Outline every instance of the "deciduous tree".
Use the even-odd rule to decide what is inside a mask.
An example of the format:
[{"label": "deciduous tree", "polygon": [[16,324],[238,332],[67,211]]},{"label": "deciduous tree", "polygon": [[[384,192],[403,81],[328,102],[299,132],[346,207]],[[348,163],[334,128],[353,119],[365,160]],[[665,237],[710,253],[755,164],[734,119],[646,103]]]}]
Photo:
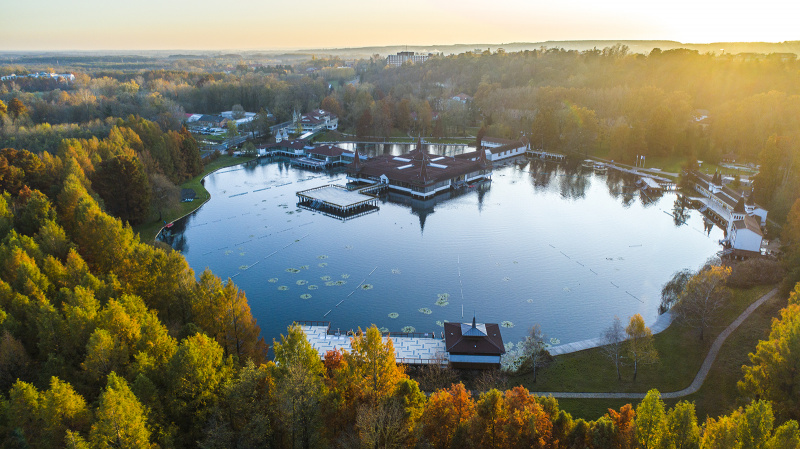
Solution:
[{"label": "deciduous tree", "polygon": [[730,298],[730,290],[725,286],[725,282],[731,272],[731,267],[710,266],[695,274],[686,284],[675,306],[675,310],[679,318],[690,326],[699,329],[699,338],[703,341],[705,330],[716,322],[722,309]]},{"label": "deciduous tree", "polygon": [[624,352],[624,344],[626,337],[625,330],[619,317],[615,316],[614,320],[610,326],[604,330],[602,337],[603,343],[602,350],[615,366],[619,381],[621,378],[620,369]]},{"label": "deciduous tree", "polygon": [[636,314],[630,318],[629,324],[626,328],[626,333],[628,338],[626,341],[626,355],[633,365],[634,369],[633,381],[635,381],[638,371],[639,364],[646,364],[658,362],[658,355],[653,343],[653,338],[651,330],[645,324],[643,319],[640,314]]}]

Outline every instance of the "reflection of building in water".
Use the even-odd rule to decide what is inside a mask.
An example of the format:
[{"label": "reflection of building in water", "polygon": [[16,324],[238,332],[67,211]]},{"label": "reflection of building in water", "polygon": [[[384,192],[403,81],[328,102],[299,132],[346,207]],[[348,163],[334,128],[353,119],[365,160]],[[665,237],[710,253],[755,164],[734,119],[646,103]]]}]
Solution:
[{"label": "reflection of building in water", "polygon": [[348,171],[348,179],[353,182],[360,182],[374,184],[379,183],[388,185],[390,190],[408,194],[415,197],[426,198],[485,179],[490,179],[492,170],[491,163],[486,160],[485,154],[474,160],[443,156],[431,156],[423,146],[420,139],[415,150],[401,156],[381,155],[366,161],[361,162],[357,153]]},{"label": "reflection of building in water", "polygon": [[419,218],[421,232],[424,231],[425,223],[429,215],[435,213],[435,206],[439,204],[461,196],[467,194],[472,191],[477,191],[479,211],[482,206],[483,198],[491,185],[489,182],[482,182],[469,188],[450,191],[444,193],[433,197],[425,198],[412,197],[408,195],[393,192],[389,192],[386,198],[388,202],[402,205],[410,207],[412,214]]}]

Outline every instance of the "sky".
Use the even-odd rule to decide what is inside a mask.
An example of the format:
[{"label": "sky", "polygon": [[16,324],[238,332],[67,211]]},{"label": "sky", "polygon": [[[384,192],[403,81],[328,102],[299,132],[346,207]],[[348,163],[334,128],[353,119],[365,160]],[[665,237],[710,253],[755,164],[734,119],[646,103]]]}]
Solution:
[{"label": "sky", "polygon": [[433,45],[485,43],[540,42],[550,40],[672,40],[688,43],[747,41],[779,42],[800,39],[800,27],[796,22],[800,9],[795,0],[728,1],[690,0],[564,0],[544,2],[539,0],[405,0],[401,1],[361,0],[308,0],[304,1],[244,0],[225,2],[206,0],[145,0],[120,2],[103,0],[47,0],[25,1],[2,0],[3,24],[0,28],[0,51],[61,50],[193,50],[333,48],[396,45]]}]

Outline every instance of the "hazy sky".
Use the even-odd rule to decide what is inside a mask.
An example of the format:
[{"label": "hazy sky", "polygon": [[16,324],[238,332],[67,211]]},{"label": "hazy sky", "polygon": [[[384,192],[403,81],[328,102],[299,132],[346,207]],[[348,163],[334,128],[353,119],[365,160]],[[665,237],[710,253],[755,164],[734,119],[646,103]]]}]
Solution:
[{"label": "hazy sky", "polygon": [[37,0],[25,1],[3,0],[1,10],[4,16],[0,30],[0,50],[205,49],[329,48],[381,45],[432,45],[437,44],[535,42],[549,40],[619,39],[665,39],[691,43],[730,41],[768,41],[800,40],[800,26],[796,24],[800,7],[795,0],[768,0],[741,2],[697,0],[564,0],[545,2],[537,0],[406,0],[402,1],[326,0],[287,1],[261,0],[238,0],[231,2],[203,0],[73,1]]}]

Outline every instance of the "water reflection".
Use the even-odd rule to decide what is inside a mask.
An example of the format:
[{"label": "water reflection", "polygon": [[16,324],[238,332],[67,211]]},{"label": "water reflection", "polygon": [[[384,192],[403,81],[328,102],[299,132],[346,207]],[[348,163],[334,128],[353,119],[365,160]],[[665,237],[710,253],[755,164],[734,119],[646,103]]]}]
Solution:
[{"label": "water reflection", "polygon": [[[366,157],[373,157],[381,155],[386,155],[399,156],[408,153],[416,147],[416,144],[405,144],[361,143],[342,142],[336,144],[341,148],[351,151],[358,149],[360,155]],[[426,149],[429,154],[451,157],[460,154],[475,151],[475,145],[437,144],[425,144]]]},{"label": "water reflection", "polygon": [[[461,319],[461,306],[492,322],[513,321],[517,326],[502,331],[509,341],[520,341],[530,324],[540,322],[550,335],[567,342],[596,337],[615,315],[626,317],[640,312],[649,324],[655,319],[662,285],[677,269],[696,266],[717,250],[720,230],[704,231],[701,214],[679,204],[671,191],[644,207],[632,176],[616,173],[598,174],[574,164],[521,159],[496,165],[492,181],[424,200],[393,193],[383,196],[379,212],[343,222],[310,211],[296,209],[296,192],[326,184],[346,184],[344,174],[301,171],[283,162],[266,162],[222,171],[208,177],[206,185],[213,199],[192,215],[176,223],[163,239],[182,252],[197,273],[208,267],[223,278],[232,277],[246,292],[253,312],[267,340],[277,336],[294,320],[329,320],[344,328],[374,324],[396,331],[407,325],[428,331],[437,330],[440,321]],[[311,299],[299,299],[310,290],[296,281],[316,281]],[[450,307],[436,304],[437,294],[451,294]],[[318,281],[323,278],[342,280],[342,285],[329,286]],[[355,290],[359,282],[366,279],[372,290]],[[674,219],[678,214],[686,226],[676,226]],[[418,313],[421,307],[433,310],[431,315]],[[390,313],[399,313],[399,319],[387,318]]]}]

